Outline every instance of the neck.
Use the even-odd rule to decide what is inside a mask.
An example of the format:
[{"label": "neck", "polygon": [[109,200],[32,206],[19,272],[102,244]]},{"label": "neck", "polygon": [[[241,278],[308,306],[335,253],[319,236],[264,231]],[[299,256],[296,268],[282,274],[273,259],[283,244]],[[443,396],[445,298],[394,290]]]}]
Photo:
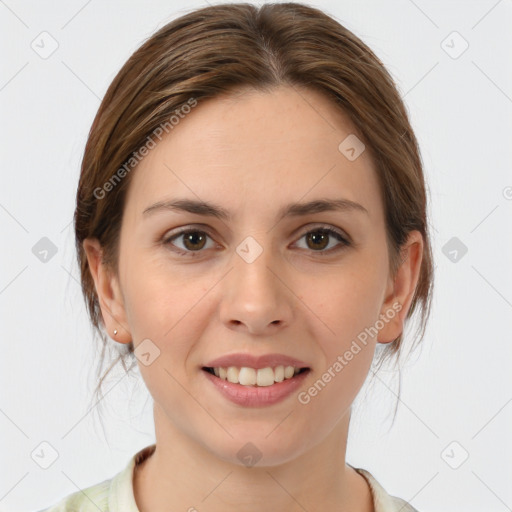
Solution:
[{"label": "neck", "polygon": [[136,468],[134,474],[134,495],[140,512],[155,512],[172,510],[220,512],[240,511],[257,512],[264,510],[286,510],[290,512],[303,512],[307,510],[322,510],[326,512],[373,512],[371,494],[366,479],[345,464],[346,445],[350,415],[350,410],[319,445],[314,446],[293,459],[274,465],[248,467],[220,458],[175,427],[155,402],[154,408],[156,443],[156,451]]}]

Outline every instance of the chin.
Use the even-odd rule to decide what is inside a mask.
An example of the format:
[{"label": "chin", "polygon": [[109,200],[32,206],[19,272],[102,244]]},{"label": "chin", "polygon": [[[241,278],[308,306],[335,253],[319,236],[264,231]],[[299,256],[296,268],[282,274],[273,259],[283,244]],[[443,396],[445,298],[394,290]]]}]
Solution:
[{"label": "chin", "polygon": [[256,428],[241,428],[239,435],[231,429],[232,438],[226,434],[214,447],[210,436],[206,445],[213,455],[229,463],[244,467],[273,467],[286,463],[300,456],[306,449],[303,441],[304,435],[295,437],[288,432],[279,433],[278,429],[272,431],[276,426],[275,421],[271,428],[262,428],[261,424]]}]

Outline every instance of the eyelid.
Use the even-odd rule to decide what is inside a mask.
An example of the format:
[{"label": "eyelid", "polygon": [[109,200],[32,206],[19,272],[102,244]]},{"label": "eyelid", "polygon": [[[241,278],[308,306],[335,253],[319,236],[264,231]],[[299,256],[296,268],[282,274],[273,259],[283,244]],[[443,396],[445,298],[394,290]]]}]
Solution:
[{"label": "eyelid", "polygon": [[162,238],[164,244],[170,240],[179,236],[180,235],[190,232],[203,232],[209,236],[214,239],[213,230],[209,228],[210,227],[205,225],[199,224],[188,224],[190,225],[183,226],[172,230],[166,231]]},{"label": "eyelid", "polygon": [[330,230],[334,232],[344,239],[348,243],[352,243],[352,238],[342,229],[332,225],[323,223],[312,223],[305,226],[304,231],[300,230],[299,232],[301,237],[311,231],[318,230]]},{"label": "eyelid", "polygon": [[[181,235],[191,232],[197,232],[204,233],[210,238],[214,241],[214,237],[211,231],[207,226],[201,225],[189,225],[171,230],[166,232],[161,239],[161,243],[165,246],[170,245],[173,240],[177,239]],[[194,254],[194,251],[183,251],[182,249],[178,248],[174,248],[173,251],[179,253]],[[195,251],[195,253],[199,253],[205,251]]]},{"label": "eyelid", "polygon": [[[315,223],[311,223],[298,229],[293,236],[298,236],[299,232],[302,236],[312,230],[317,229],[331,229],[347,240],[347,242],[352,242],[352,238],[348,234],[348,233],[340,228],[324,223],[319,222]],[[212,230],[209,226],[202,224],[190,224],[166,232],[162,238],[168,239],[183,233],[186,232],[195,230],[204,232],[213,237]],[[173,233],[167,237],[168,232],[172,232]]]},{"label": "eyelid", "polygon": [[[315,251],[310,249],[302,249],[310,253],[318,253],[318,255],[325,255],[332,254],[346,247],[353,246],[354,242],[348,233],[340,228],[324,223],[311,223],[299,229],[293,236],[296,238],[295,244],[304,236],[312,231],[317,231],[326,230],[331,237],[335,235],[339,236],[341,239],[335,247],[328,250]],[[180,236],[189,232],[200,232],[204,233],[214,240],[214,236],[209,226],[200,224],[190,224],[170,231],[170,235],[167,231],[162,238],[162,245],[169,245],[172,241]],[[181,254],[194,256],[196,254],[198,255],[205,250],[193,251],[185,251],[179,248],[174,247],[171,251]]]}]

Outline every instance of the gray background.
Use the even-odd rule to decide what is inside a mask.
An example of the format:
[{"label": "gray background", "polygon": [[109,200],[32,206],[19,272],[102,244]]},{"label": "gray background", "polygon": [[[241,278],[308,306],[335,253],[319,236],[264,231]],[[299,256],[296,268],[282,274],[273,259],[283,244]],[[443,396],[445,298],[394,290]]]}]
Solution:
[{"label": "gray background", "polygon": [[[512,405],[511,360],[512,264],[512,148],[511,1],[346,0],[309,2],[333,15],[369,45],[388,67],[405,99],[420,144],[430,189],[436,283],[432,316],[422,348],[403,365],[402,394],[395,426],[389,431],[397,386],[395,374],[385,371],[362,391],[355,406],[346,461],[371,471],[388,492],[408,500],[421,511],[512,511]],[[72,219],[80,163],[89,127],[108,85],[127,58],[160,26],[205,2],[164,1],[132,2],[89,0],[41,2],[0,1],[1,67],[0,72],[1,152],[0,222],[4,244],[0,256],[1,355],[0,360],[0,511],[37,511],[80,489],[107,479],[122,469],[136,450],[154,442],[151,400],[140,378],[126,378],[121,370],[113,373],[103,390],[107,395],[100,405],[106,430],[98,420],[99,406],[87,411],[95,382],[96,352],[81,295],[74,253]],[[46,470],[40,466],[51,462],[53,449],[59,456]],[[42,262],[47,246],[56,246]]]}]

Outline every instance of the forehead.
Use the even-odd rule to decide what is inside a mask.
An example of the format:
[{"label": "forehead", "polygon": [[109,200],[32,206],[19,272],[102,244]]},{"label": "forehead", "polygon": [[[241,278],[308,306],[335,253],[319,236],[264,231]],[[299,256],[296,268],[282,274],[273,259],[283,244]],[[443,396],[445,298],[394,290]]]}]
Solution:
[{"label": "forehead", "polygon": [[280,207],[281,203],[325,197],[341,197],[362,203],[375,218],[383,214],[375,171],[369,152],[365,150],[356,160],[349,160],[340,149],[340,144],[349,136],[354,137],[356,131],[348,116],[339,110],[333,102],[315,91],[286,87],[281,87],[269,93],[243,89],[229,95],[199,101],[145,157],[134,171],[127,199],[127,208],[139,216],[150,203],[179,195],[219,203],[228,210],[235,211],[251,206],[259,212]]}]

